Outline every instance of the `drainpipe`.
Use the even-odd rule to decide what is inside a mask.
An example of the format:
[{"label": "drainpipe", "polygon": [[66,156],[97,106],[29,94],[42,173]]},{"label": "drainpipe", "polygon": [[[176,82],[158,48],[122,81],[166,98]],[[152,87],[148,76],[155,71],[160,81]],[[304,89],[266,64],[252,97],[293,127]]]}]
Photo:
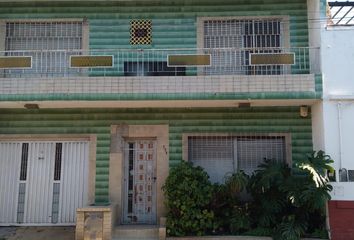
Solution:
[{"label": "drainpipe", "polygon": [[[343,170],[342,169],[342,152],[343,154],[342,147],[342,110],[342,104],[343,103],[339,102],[337,104],[337,111],[338,129],[339,147],[339,171]],[[329,237],[329,239],[332,239],[331,232],[330,220],[328,219],[330,218],[329,213],[329,209],[328,202],[326,202],[325,210],[326,212],[326,225]],[[340,173],[338,173],[338,182],[340,179]]]},{"label": "drainpipe", "polygon": [[342,145],[342,121],[341,123],[342,117],[342,103],[340,102],[337,103],[338,121],[338,125],[339,149],[339,170],[342,170],[342,160],[343,156]]}]

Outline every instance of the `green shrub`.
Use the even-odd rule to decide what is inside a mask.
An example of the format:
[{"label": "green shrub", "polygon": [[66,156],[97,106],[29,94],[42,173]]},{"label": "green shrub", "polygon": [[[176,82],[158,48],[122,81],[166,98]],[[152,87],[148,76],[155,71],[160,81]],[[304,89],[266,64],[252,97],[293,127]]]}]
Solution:
[{"label": "green shrub", "polygon": [[252,194],[253,199],[252,216],[255,225],[259,228],[274,228],[275,231],[273,235],[274,239],[297,240],[307,232],[313,232],[317,229],[325,229],[325,204],[330,198],[329,192],[333,189],[326,175],[327,170],[332,171],[330,165],[333,161],[330,157],[320,150],[319,152],[308,155],[306,159],[296,162],[291,169],[285,164],[267,160],[263,163],[251,178],[249,189]]},{"label": "green shrub", "polygon": [[239,196],[242,191],[246,190],[247,186],[248,186],[249,178],[243,171],[238,171],[236,172],[231,174],[227,174],[225,177],[225,185],[229,195],[234,198],[241,197]]},{"label": "green shrub", "polygon": [[240,234],[250,229],[251,223],[248,207],[248,203],[243,201],[242,197],[247,194],[245,191],[247,187],[249,178],[243,171],[239,171],[234,173],[225,175],[225,184],[219,184],[214,185],[214,192],[211,205],[211,209],[214,211],[215,217],[215,233],[218,234],[232,233],[233,234]]},{"label": "green shrub", "polygon": [[328,238],[328,233],[326,229],[315,229],[310,235],[309,233],[309,237],[313,238],[328,239],[329,237]]},{"label": "green shrub", "polygon": [[173,236],[198,235],[203,235],[213,230],[214,226],[214,213],[209,208],[212,196],[213,187],[206,172],[201,167],[193,167],[191,163],[182,161],[179,165],[171,170],[169,175],[163,188],[165,195],[166,206],[169,210],[167,217],[167,234]]},{"label": "green shrub", "polygon": [[[309,155],[303,160],[295,162],[291,169],[287,164],[266,159],[259,167],[257,171],[249,178],[242,170],[225,176],[225,183],[212,185],[206,172],[201,167],[193,167],[191,163],[183,162],[171,170],[163,189],[165,193],[166,205],[169,210],[167,217],[167,235],[175,236],[217,234],[232,234],[258,236],[272,236],[276,240],[298,240],[304,236],[313,236],[326,237],[325,224],[325,204],[330,198],[329,192],[333,189],[326,175],[326,171],[334,171],[329,165],[334,161],[321,151]],[[246,189],[249,195],[245,199]]]},{"label": "green shrub", "polygon": [[233,234],[240,234],[244,232],[245,231],[249,230],[251,226],[251,222],[248,209],[248,204],[243,204],[245,205],[238,206],[234,206],[231,217],[230,217],[229,221],[229,225],[230,233]]}]

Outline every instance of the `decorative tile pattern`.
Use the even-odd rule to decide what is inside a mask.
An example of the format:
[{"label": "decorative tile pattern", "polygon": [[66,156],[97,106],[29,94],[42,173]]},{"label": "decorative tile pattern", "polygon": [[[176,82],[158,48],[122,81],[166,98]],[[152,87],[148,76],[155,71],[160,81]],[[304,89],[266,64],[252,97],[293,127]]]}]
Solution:
[{"label": "decorative tile pattern", "polygon": [[131,25],[130,32],[131,37],[130,40],[130,44],[133,45],[147,45],[152,44],[152,21],[150,20],[131,20],[130,25]]}]

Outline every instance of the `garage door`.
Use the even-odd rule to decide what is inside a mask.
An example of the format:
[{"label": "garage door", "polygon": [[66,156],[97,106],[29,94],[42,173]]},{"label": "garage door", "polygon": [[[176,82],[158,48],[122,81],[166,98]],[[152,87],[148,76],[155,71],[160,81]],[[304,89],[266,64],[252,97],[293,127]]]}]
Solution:
[{"label": "garage door", "polygon": [[58,225],[75,224],[75,218],[76,208],[87,205],[87,185],[89,149],[88,148],[89,144],[85,141],[40,141],[33,141],[29,142],[0,142],[0,225],[24,224],[27,225],[49,225],[56,224]]}]

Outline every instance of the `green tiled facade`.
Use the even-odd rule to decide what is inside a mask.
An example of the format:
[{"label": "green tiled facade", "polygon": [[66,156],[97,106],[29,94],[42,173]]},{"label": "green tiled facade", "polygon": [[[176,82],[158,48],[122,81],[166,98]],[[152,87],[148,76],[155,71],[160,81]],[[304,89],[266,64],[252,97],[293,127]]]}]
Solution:
[{"label": "green tiled facade", "polygon": [[[89,48],[97,50],[120,49],[161,49],[198,48],[197,43],[197,17],[244,16],[248,17],[273,16],[288,16],[289,33],[290,47],[309,47],[307,0],[225,0],[219,1],[203,0],[187,1],[183,0],[167,1],[158,0],[156,1],[74,1],[26,2],[18,3],[10,2],[0,3],[0,19],[65,19],[72,18],[87,19],[89,26]],[[316,92],[270,92],[266,93],[260,92],[227,94],[191,93],[187,94],[173,93],[165,94],[161,93],[147,94],[116,94],[104,93],[87,94],[83,93],[67,94],[30,94],[26,95],[4,94],[0,97],[0,101],[20,101],[43,100],[55,101],[60,100],[150,100],[227,99],[315,99],[320,97],[322,85],[322,75],[318,74],[316,78]],[[130,45],[130,21],[134,19],[147,19],[152,20],[152,45]],[[120,76],[124,73],[115,69],[110,70],[94,69],[90,71],[90,76]],[[293,74],[306,73],[296,65],[291,68]],[[302,62],[309,63],[309,54],[304,54],[299,57]],[[119,57],[115,56],[116,65],[122,64],[117,62]]]},{"label": "green tiled facade", "polygon": [[[139,49],[143,48],[162,49],[197,48],[197,17],[246,16],[289,16],[290,47],[308,47],[309,43],[307,7],[307,0],[170,0],[126,1],[48,1],[0,2],[0,20],[13,19],[87,19],[89,26],[89,48],[98,50],[119,49]],[[122,124],[137,125],[146,125],[165,124],[169,126],[169,165],[174,166],[182,160],[182,133],[291,133],[293,161],[312,151],[311,117],[303,118],[299,117],[299,107],[291,107],[217,108],[161,109],[163,108],[121,109],[40,109],[36,110],[14,109],[0,109],[0,134],[97,134],[96,171],[96,204],[109,202],[109,163],[111,138],[110,131],[112,125]],[[129,94],[100,93],[88,94],[83,93],[67,94],[0,94],[0,101],[54,101],[67,100],[71,101],[82,100],[94,101],[147,100],[222,100],[277,99],[320,99],[322,94],[322,75],[318,74],[315,77],[315,92],[309,92],[202,93],[198,94],[183,93]],[[130,45],[130,23],[131,19],[150,19],[153,25],[151,45]],[[94,70],[90,74],[100,76],[99,70]],[[120,76],[118,72],[112,72],[107,75]],[[305,54],[304,59],[308,60],[309,56]]]},{"label": "green tiled facade", "polygon": [[45,18],[84,18],[88,19],[90,26],[90,49],[116,49],[141,48],[144,46],[131,46],[129,40],[130,19],[151,19],[153,23],[153,45],[146,48],[172,49],[179,48],[195,48],[197,43],[196,22],[196,17],[219,16],[290,16],[290,41],[292,47],[308,47],[307,8],[307,0],[236,0],[222,0],[217,2],[209,0],[196,0],[192,1],[178,0],[174,1],[168,0],[164,1],[161,0],[157,1],[109,1],[85,2],[81,1],[61,2],[49,1],[51,2],[0,3],[0,19]]},{"label": "green tiled facade", "polygon": [[292,141],[292,160],[300,159],[312,150],[311,118],[300,118],[299,113],[299,107],[265,107],[244,109],[234,108],[208,108],[186,109],[87,109],[27,110],[1,109],[0,120],[0,134],[97,134],[96,171],[96,203],[107,203],[109,195],[108,189],[109,175],[110,131],[112,124],[148,124],[169,124],[169,157],[170,167],[175,165],[182,160],[182,133],[189,133],[266,133],[290,133]]}]

